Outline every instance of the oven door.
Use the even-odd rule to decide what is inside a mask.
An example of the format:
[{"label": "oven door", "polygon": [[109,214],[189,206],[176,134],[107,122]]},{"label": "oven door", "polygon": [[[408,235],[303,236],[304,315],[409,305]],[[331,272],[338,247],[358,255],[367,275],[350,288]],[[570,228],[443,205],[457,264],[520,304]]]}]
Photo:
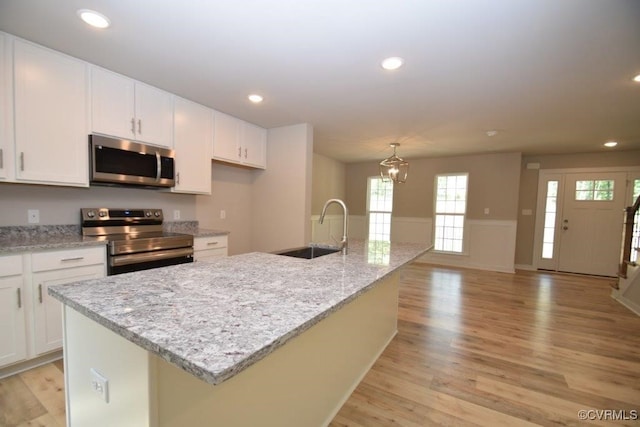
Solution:
[{"label": "oven door", "polygon": [[136,271],[145,270],[154,268],[193,262],[193,247],[176,249],[162,250],[113,256],[109,256],[107,274],[113,275]]},{"label": "oven door", "polygon": [[174,174],[174,154],[173,150],[133,142],[126,140],[111,138],[99,135],[90,135],[91,171],[91,183],[99,183],[132,185],[158,187],[171,187],[175,185]]}]

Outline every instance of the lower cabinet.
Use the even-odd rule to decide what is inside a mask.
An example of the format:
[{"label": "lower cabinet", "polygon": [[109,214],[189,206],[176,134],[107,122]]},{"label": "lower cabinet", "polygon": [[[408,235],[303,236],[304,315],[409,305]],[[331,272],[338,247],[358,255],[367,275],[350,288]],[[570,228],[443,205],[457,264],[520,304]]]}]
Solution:
[{"label": "lower cabinet", "polygon": [[194,238],[194,262],[207,262],[219,257],[223,257],[228,255],[228,235],[223,235],[221,236],[197,237]]},{"label": "lower cabinet", "polygon": [[0,257],[0,367],[37,357],[62,348],[62,304],[48,294],[48,286],[63,284],[106,276],[106,252],[104,247],[95,247],[30,253]]},{"label": "lower cabinet", "polygon": [[27,355],[26,322],[23,286],[24,279],[23,270],[23,255],[0,256],[0,366],[7,365],[25,359]]}]

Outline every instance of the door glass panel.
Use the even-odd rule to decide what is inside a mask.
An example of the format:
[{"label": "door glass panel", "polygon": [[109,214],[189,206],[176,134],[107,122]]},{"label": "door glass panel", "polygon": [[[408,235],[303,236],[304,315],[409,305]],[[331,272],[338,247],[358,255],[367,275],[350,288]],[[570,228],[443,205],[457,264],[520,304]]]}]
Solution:
[{"label": "door glass panel", "polygon": [[614,192],[614,180],[580,180],[576,182],[576,187],[575,200],[580,201],[609,201],[613,200]]}]

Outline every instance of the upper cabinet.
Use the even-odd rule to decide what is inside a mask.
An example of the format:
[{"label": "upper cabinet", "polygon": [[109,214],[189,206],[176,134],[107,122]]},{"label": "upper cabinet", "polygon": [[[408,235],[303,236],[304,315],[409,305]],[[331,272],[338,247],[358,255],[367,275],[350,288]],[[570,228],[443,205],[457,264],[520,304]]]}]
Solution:
[{"label": "upper cabinet", "polygon": [[213,110],[187,100],[175,97],[174,122],[175,129],[174,140],[174,147],[176,159],[176,184],[170,191],[178,193],[203,194],[211,194],[211,153],[213,137]]},{"label": "upper cabinet", "polygon": [[14,43],[14,95],[15,151],[13,160],[16,181],[21,182],[44,183],[62,185],[88,186],[88,145],[87,110],[88,64],[73,58],[28,42],[16,39]]},{"label": "upper cabinet", "polygon": [[11,78],[12,74],[11,66],[12,62],[11,57],[11,47],[9,43],[9,37],[0,32],[0,181],[4,180],[13,175],[13,171],[8,169],[13,166],[12,156],[13,150],[12,134],[13,124],[12,116],[13,106],[13,86]]},{"label": "upper cabinet", "polygon": [[92,90],[91,115],[93,132],[149,143],[170,148],[173,148],[173,95],[145,84],[97,67],[92,67],[91,86]]},{"label": "upper cabinet", "polygon": [[256,126],[244,121],[223,113],[215,112],[214,127],[213,154],[214,159],[257,168],[266,169],[266,145],[267,133],[266,129]]}]

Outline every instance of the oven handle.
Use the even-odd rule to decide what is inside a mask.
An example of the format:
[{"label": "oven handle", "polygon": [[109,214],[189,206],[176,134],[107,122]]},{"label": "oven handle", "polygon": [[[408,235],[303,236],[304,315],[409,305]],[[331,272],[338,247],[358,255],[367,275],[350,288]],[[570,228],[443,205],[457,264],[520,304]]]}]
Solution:
[{"label": "oven handle", "polygon": [[121,255],[110,257],[109,261],[109,265],[113,267],[132,264],[164,259],[185,257],[194,254],[193,248],[189,247],[190,248],[185,248],[147,252],[127,255]]}]

